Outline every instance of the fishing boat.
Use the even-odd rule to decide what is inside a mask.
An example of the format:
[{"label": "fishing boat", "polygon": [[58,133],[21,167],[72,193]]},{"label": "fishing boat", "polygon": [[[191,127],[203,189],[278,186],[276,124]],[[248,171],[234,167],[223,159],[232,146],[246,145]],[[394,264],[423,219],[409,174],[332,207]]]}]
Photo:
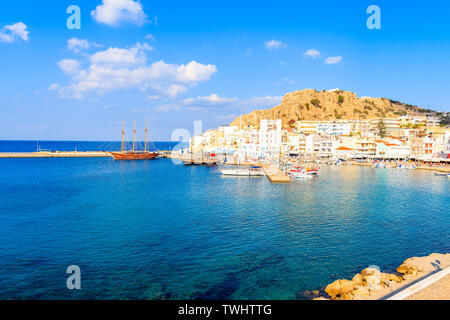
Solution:
[{"label": "fishing boat", "polygon": [[311,178],[318,175],[318,169],[306,169],[299,167],[295,167],[297,168],[293,168],[288,171],[288,174],[296,178]]},{"label": "fishing boat", "polygon": [[254,166],[255,167],[245,168],[231,169],[227,169],[221,170],[222,175],[229,176],[263,176],[265,175],[263,171],[260,167]]},{"label": "fishing boat", "polygon": [[136,135],[136,122],[134,122],[133,139],[133,145],[132,150],[124,150],[124,138],[125,134],[124,125],[123,123],[122,134],[121,152],[111,152],[110,154],[113,156],[114,160],[152,160],[156,158],[159,154],[154,152],[147,151],[147,135],[148,131],[147,122],[146,120],[145,137],[145,147],[143,151],[139,150],[136,150],[136,143],[135,139]]}]

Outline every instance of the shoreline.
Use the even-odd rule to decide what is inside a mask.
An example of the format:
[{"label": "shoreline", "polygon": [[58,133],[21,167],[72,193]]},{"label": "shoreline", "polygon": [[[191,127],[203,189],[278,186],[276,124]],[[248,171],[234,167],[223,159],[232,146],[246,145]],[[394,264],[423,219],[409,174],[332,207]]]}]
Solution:
[{"label": "shoreline", "polygon": [[427,256],[407,258],[396,270],[396,274],[381,272],[375,265],[364,269],[350,280],[344,279],[339,279],[327,285],[323,292],[315,291],[316,297],[312,300],[437,300],[450,300],[450,257],[450,253],[445,254],[433,253]]}]

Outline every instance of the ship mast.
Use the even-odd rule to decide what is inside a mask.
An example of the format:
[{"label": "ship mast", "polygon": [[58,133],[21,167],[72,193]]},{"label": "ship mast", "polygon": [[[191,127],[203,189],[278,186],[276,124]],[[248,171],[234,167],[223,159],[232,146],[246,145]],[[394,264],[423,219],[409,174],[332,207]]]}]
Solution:
[{"label": "ship mast", "polygon": [[147,141],[148,125],[148,120],[146,120],[145,136],[145,147],[144,152],[147,152]]},{"label": "ship mast", "polygon": [[135,149],[135,142],[136,126],[136,121],[134,121],[134,125],[133,136],[133,148],[132,150],[134,153]]},{"label": "ship mast", "polygon": [[122,136],[121,151],[122,153],[124,150],[124,137],[125,133],[124,126],[124,121],[123,121]]}]

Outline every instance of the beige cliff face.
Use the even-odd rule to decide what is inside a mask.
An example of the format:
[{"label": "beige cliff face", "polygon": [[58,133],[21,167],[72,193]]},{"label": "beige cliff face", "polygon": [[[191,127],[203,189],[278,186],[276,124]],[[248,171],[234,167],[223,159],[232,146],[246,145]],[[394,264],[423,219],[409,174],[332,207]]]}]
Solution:
[{"label": "beige cliff face", "polygon": [[354,93],[347,91],[318,91],[311,89],[304,89],[306,90],[297,91],[286,94],[280,105],[268,110],[257,110],[237,118],[229,125],[240,125],[245,126],[249,125],[259,127],[260,120],[265,119],[281,119],[284,128],[289,127],[289,122],[293,120],[296,121],[304,120],[313,121],[319,121],[341,119],[374,119],[382,117],[387,118],[394,118],[404,115],[415,115],[420,114],[421,109],[417,107],[396,102],[383,98],[376,98],[364,97],[360,98]]}]

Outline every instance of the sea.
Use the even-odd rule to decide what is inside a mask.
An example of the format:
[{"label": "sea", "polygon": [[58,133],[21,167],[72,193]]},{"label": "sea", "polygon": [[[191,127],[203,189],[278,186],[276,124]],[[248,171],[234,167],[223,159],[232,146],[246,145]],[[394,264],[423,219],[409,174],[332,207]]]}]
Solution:
[{"label": "sea", "polygon": [[[0,158],[0,299],[233,299],[308,299],[310,290],[320,289],[338,278],[350,278],[367,266],[376,265],[383,271],[391,272],[408,257],[450,252],[450,179],[433,175],[431,171],[322,166],[318,177],[311,179],[298,179],[288,184],[271,184],[266,177],[223,177],[219,167],[178,165],[168,158],[149,161],[115,161],[111,158]],[[68,151],[118,150],[121,142],[41,141],[0,141],[0,152],[31,152],[37,149]],[[78,266],[80,271],[80,290],[68,290],[68,266]],[[175,147],[175,142],[154,142],[155,149],[169,150]]]}]

